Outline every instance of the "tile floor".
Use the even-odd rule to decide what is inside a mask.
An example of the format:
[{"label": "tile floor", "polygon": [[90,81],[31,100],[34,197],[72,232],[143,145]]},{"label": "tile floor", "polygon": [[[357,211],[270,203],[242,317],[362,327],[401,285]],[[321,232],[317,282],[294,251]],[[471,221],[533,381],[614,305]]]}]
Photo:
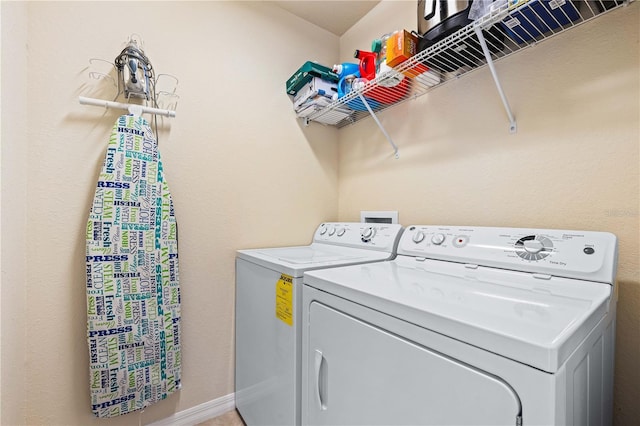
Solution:
[{"label": "tile floor", "polygon": [[198,424],[197,426],[246,426],[236,410],[232,410],[222,415]]}]

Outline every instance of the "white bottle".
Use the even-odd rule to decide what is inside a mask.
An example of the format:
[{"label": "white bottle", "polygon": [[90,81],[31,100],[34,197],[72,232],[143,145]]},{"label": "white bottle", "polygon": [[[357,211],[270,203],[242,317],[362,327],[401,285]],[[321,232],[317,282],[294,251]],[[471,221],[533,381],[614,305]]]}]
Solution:
[{"label": "white bottle", "polygon": [[393,34],[397,33],[397,31],[386,34],[372,42],[372,51],[378,51],[376,76],[384,75],[385,76],[378,81],[378,85],[384,87],[394,87],[401,83],[404,78],[404,75],[396,71],[391,67],[386,64],[386,59],[387,41]]}]

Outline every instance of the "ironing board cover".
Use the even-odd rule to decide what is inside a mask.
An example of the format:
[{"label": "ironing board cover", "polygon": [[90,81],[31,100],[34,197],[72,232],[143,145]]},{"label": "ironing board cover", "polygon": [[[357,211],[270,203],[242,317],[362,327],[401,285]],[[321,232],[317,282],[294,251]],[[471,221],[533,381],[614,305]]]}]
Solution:
[{"label": "ironing board cover", "polygon": [[163,175],[163,168],[155,137],[146,120],[140,116],[124,115],[117,120],[112,131],[86,228],[86,278],[89,352],[90,358],[90,389],[92,410],[97,417],[111,417],[142,409],[165,398],[180,388],[181,357],[180,352],[180,292],[178,278],[177,226],[170,192]]}]

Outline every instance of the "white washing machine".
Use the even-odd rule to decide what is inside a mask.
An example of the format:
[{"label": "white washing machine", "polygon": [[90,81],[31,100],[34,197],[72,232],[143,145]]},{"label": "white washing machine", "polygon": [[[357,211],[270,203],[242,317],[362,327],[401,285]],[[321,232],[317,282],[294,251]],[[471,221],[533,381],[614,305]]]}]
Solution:
[{"label": "white washing machine", "polygon": [[300,407],[301,363],[301,336],[302,330],[301,309],[303,272],[339,266],[383,261],[394,257],[403,228],[396,224],[338,223],[324,223],[315,232],[312,243],[306,246],[244,250],[237,251],[236,264],[236,348],[235,367],[236,405],[246,425],[299,425],[301,421]]},{"label": "white washing machine", "polygon": [[303,425],[565,425],[606,425],[612,422],[616,295],[614,284],[617,258],[617,239],[613,234],[596,232],[498,228],[413,226],[406,229],[398,246],[398,255],[393,261],[305,272],[303,291]]}]

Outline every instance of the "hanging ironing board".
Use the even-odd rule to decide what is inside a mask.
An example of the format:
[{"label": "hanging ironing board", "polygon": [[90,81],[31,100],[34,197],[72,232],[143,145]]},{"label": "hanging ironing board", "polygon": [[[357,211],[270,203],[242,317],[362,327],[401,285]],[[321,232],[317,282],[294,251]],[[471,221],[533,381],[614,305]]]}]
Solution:
[{"label": "hanging ironing board", "polygon": [[144,118],[133,115],[122,115],[116,122],[112,131],[86,228],[86,279],[91,406],[96,417],[111,417],[142,409],[165,398],[180,388],[181,357],[180,352],[180,292],[178,278],[177,226],[171,195],[163,174],[163,168],[154,134]]}]

